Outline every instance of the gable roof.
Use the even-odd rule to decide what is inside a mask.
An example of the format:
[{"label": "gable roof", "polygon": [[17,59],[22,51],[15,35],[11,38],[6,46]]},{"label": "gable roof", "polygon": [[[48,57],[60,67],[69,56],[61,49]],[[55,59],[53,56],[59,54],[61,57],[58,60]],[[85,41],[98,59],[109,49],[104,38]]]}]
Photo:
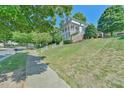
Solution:
[{"label": "gable roof", "polygon": [[85,26],[88,24],[84,22],[81,22],[81,21],[74,18],[68,18],[64,21],[63,25],[66,25],[71,22],[78,25]]}]

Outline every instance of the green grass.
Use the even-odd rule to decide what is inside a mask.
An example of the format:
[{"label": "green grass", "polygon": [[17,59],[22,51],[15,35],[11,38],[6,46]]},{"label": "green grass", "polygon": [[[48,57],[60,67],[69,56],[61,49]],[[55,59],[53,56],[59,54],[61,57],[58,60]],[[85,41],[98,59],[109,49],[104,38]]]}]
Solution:
[{"label": "green grass", "polygon": [[124,40],[122,39],[120,40],[116,38],[109,38],[105,39],[94,39],[82,41],[83,42],[72,44],[62,46],[64,47],[53,48],[55,49],[50,49],[42,54],[42,56],[46,56],[45,62],[49,63],[50,67],[54,69],[58,74],[61,78],[62,78],[72,87],[124,87]]},{"label": "green grass", "polygon": [[6,73],[19,69],[25,68],[26,64],[27,57],[27,53],[18,53],[14,55],[13,55],[6,59],[2,61],[0,61],[0,73]]}]

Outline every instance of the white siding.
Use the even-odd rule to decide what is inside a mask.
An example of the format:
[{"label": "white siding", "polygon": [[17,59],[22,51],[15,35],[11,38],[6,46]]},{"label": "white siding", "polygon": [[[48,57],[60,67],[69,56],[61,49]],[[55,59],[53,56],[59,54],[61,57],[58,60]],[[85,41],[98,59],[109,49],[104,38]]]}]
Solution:
[{"label": "white siding", "polygon": [[85,28],[86,28],[84,24],[80,24],[80,23],[73,20],[71,22],[65,25],[64,25],[62,33],[64,41],[65,40],[70,40],[71,39],[71,35],[78,31],[79,31],[80,34],[84,34],[85,32]]}]

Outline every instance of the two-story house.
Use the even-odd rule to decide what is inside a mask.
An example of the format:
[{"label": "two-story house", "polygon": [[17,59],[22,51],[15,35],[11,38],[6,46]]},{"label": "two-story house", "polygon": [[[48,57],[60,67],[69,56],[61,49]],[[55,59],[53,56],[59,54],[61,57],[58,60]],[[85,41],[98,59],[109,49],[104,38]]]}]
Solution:
[{"label": "two-story house", "polygon": [[64,42],[66,40],[72,40],[72,42],[75,42],[80,41],[84,38],[85,30],[86,26],[87,28],[87,24],[85,23],[81,23],[80,21],[73,18],[69,18],[67,19],[63,22],[61,27],[62,29],[61,33],[62,33],[63,38]]}]

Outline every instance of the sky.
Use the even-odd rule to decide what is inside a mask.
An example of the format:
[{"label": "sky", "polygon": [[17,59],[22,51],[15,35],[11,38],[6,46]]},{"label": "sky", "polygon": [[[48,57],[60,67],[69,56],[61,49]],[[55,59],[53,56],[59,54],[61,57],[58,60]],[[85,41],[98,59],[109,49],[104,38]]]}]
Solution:
[{"label": "sky", "polygon": [[[87,19],[87,23],[91,23],[95,25],[96,27],[97,25],[98,19],[99,19],[101,15],[107,7],[110,7],[107,5],[74,5],[72,11],[72,15],[71,13],[72,17],[75,13],[80,12],[84,14],[85,15]],[[57,18],[57,26],[59,26],[59,24],[60,18]]]}]

